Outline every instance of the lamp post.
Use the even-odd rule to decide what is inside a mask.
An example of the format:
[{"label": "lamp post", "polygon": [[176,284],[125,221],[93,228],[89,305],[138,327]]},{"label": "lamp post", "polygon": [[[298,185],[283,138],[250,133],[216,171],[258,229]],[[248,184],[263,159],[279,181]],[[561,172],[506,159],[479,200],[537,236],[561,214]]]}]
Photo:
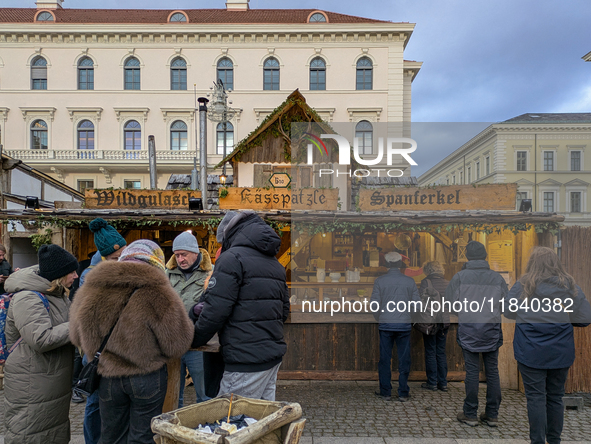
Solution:
[{"label": "lamp post", "polygon": [[[214,87],[212,87],[210,106],[208,112],[208,118],[212,121],[222,123],[223,137],[223,159],[226,158],[227,132],[227,123],[233,118],[237,111],[236,109],[230,108],[228,106],[228,95],[224,87],[222,80],[218,78],[218,82],[214,82]],[[226,184],[227,177],[226,172],[226,162],[223,162],[222,173],[219,177],[222,185]],[[216,150],[217,148],[217,130],[216,132]]]}]

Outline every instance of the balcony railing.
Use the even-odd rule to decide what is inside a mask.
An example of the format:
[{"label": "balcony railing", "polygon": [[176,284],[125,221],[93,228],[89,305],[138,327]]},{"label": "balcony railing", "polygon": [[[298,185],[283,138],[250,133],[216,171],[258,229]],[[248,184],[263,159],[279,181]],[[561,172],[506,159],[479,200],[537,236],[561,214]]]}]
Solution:
[{"label": "balcony railing", "polygon": [[[148,161],[149,157],[147,150],[45,150],[20,149],[22,150],[6,150],[5,153],[13,158],[25,161],[50,160],[88,160],[92,161],[97,160],[121,161],[132,160],[132,161],[143,160]],[[176,151],[170,150],[156,151],[157,160],[186,161],[192,161],[195,156],[195,151],[191,150]]]}]

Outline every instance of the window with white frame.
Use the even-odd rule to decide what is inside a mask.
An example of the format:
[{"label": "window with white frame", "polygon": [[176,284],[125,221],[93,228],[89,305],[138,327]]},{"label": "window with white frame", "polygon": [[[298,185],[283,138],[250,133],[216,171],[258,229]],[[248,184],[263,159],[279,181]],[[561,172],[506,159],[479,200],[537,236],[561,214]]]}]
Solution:
[{"label": "window with white frame", "polygon": [[78,90],[94,90],[94,63],[90,57],[84,57],[79,61],[78,66]]},{"label": "window with white frame", "polygon": [[373,127],[371,123],[366,120],[362,120],[356,124],[355,133],[355,138],[358,139],[359,147],[359,154],[373,154]]},{"label": "window with white frame", "polygon": [[452,177],[452,184],[454,184],[455,186],[456,182],[456,177],[454,174]]},{"label": "window with white frame", "polygon": [[446,179],[446,184],[449,185],[450,185],[450,180],[448,179],[450,178]]},{"label": "window with white frame", "polygon": [[134,57],[131,57],[126,60],[124,68],[124,90],[140,90],[140,63],[138,59]]},{"label": "window with white frame", "polygon": [[84,193],[86,189],[93,189],[94,187],[94,180],[77,180],[78,191],[82,193]]},{"label": "window with white frame", "polygon": [[141,181],[139,180],[124,180],[124,188],[127,189],[141,189]]},{"label": "window with white frame", "polygon": [[37,56],[33,61],[31,65],[31,90],[47,90],[47,60],[41,56]]},{"label": "window with white frame", "polygon": [[582,212],[582,192],[578,191],[572,191],[574,192],[570,192],[570,212],[573,213],[578,213]]},{"label": "window with white frame", "polygon": [[171,76],[171,90],[187,90],[187,64],[185,60],[181,57],[177,57],[172,61],[170,70]]},{"label": "window with white frame", "polygon": [[32,122],[30,130],[31,132],[31,149],[48,149],[48,130],[47,123],[43,120],[38,119]]},{"label": "window with white frame", "polygon": [[[136,120],[131,120],[125,123],[124,130],[124,149],[128,151],[137,151],[141,150],[141,126]],[[125,154],[127,159],[139,159],[140,157],[139,153],[129,152]]]},{"label": "window with white frame", "polygon": [[264,81],[263,90],[279,90],[280,80],[280,65],[277,59],[272,57],[266,59],[263,66]]},{"label": "window with white frame", "polygon": [[356,90],[372,90],[373,86],[373,65],[371,60],[367,57],[362,57],[357,61],[356,70]]},{"label": "window with white frame", "polygon": [[477,161],[475,164],[476,176],[476,180],[479,180],[481,176],[480,169],[480,161]]},{"label": "window with white frame", "polygon": [[543,154],[543,170],[546,171],[554,171],[554,152],[552,151],[544,151]]},{"label": "window with white frame", "polygon": [[221,80],[226,90],[234,90],[233,82],[234,84],[233,66],[233,62],[229,58],[225,57],[218,61],[217,66],[217,79]]},{"label": "window with white frame", "polygon": [[470,184],[472,180],[471,179],[471,168],[469,165],[467,168],[467,183]]},{"label": "window with white frame", "polygon": [[326,64],[324,60],[320,57],[316,57],[311,61],[310,66],[310,90],[326,90]]},{"label": "window with white frame", "polygon": [[461,184],[465,183],[463,181],[464,175],[463,177],[463,173],[461,170],[459,178],[460,180],[460,184]]},{"label": "window with white frame", "polygon": [[578,151],[570,151],[570,170],[573,171],[581,171],[581,151],[576,150]]},{"label": "window with white frame", "polygon": [[92,150],[95,148],[94,139],[94,125],[91,121],[87,120],[83,120],[78,124],[77,133],[77,148],[80,150]]},{"label": "window with white frame", "polygon": [[543,192],[543,211],[546,212],[554,212],[555,210],[555,192]]},{"label": "window with white frame", "polygon": [[527,171],[527,156],[528,152],[526,151],[517,151],[516,154],[516,159],[517,163],[516,168],[517,171]]},{"label": "window with white frame", "polygon": [[234,130],[233,125],[229,122],[225,122],[226,127],[224,131],[224,123],[219,123],[216,128],[217,142],[217,154],[224,156],[228,154],[233,150],[234,144]]},{"label": "window with white frame", "polygon": [[519,210],[521,203],[522,200],[527,198],[528,193],[526,192],[517,192],[516,195],[516,210]]},{"label": "window with white frame", "polygon": [[178,120],[171,125],[170,135],[171,141],[171,150],[177,151],[184,150],[188,150],[187,125],[184,121]]},{"label": "window with white frame", "polygon": [[485,175],[489,175],[491,171],[490,168],[490,156],[487,156],[485,159]]}]

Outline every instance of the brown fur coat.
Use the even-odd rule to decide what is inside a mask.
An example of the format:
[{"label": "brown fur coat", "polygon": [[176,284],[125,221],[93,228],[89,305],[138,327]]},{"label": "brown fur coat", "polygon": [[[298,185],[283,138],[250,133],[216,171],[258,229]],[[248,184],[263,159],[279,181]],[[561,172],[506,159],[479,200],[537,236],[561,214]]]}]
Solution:
[{"label": "brown fur coat", "polygon": [[119,317],[117,324],[99,360],[99,374],[108,377],[116,377],[150,373],[159,369],[171,358],[181,357],[190,347],[193,336],[194,327],[185,310],[182,301],[173,289],[164,273],[153,266],[141,263],[103,261],[87,274],[84,284],[77,292],[70,314],[70,337],[73,344],[81,347],[90,360],[99,348],[102,341]]}]

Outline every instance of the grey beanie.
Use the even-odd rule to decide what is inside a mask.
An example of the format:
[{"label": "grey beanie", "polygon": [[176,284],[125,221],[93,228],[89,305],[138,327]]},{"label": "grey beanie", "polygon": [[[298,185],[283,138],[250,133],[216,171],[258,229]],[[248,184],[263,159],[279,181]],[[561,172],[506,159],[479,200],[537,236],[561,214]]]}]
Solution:
[{"label": "grey beanie", "polygon": [[187,231],[182,233],[175,238],[173,242],[172,251],[174,252],[182,250],[200,254],[198,242],[195,236]]},{"label": "grey beanie", "polygon": [[225,216],[220,223],[217,229],[216,238],[218,243],[223,244],[225,238],[225,234],[241,220],[252,214],[256,214],[252,211],[249,210],[240,212],[234,211],[228,211]]}]

